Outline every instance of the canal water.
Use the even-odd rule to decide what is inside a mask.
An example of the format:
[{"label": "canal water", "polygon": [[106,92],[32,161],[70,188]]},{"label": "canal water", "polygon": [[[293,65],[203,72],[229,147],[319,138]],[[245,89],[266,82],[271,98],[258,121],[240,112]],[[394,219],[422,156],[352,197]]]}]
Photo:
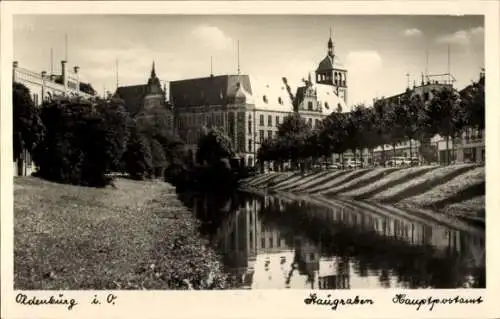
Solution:
[{"label": "canal water", "polygon": [[464,227],[450,226],[446,223],[427,219],[376,205],[358,202],[340,201],[327,205],[286,197],[236,193],[228,195],[215,194],[207,195],[181,194],[180,198],[202,222],[200,227],[202,232],[223,257],[224,264],[236,288],[247,289],[353,289],[376,288],[485,288],[485,249],[484,230]]}]

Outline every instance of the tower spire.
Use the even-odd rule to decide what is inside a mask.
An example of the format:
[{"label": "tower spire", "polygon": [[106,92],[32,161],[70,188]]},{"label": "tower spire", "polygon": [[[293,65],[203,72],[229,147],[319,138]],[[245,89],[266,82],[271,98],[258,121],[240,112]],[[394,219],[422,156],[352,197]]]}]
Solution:
[{"label": "tower spire", "polygon": [[155,66],[155,62],[153,59],[152,65],[151,76],[152,78],[156,77]]},{"label": "tower spire", "polygon": [[69,35],[65,34],[65,61],[68,61],[68,36]]},{"label": "tower spire", "polygon": [[211,55],[210,60],[210,76],[213,77],[213,58]]},{"label": "tower spire", "polygon": [[330,30],[330,34],[328,42],[328,55],[331,57],[335,56],[334,55],[333,45],[332,36],[332,29],[330,26],[329,32]]},{"label": "tower spire", "polygon": [[239,40],[237,42],[237,74],[240,75],[240,55]]},{"label": "tower spire", "polygon": [[119,72],[118,59],[116,59],[115,63],[116,61],[116,87],[118,90],[119,84]]}]

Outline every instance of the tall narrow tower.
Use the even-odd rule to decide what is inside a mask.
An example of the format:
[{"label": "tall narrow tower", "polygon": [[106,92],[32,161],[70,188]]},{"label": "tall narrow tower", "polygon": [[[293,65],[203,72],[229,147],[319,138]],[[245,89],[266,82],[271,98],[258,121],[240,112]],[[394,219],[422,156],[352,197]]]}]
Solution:
[{"label": "tall narrow tower", "polygon": [[316,83],[329,85],[333,87],[333,91],[347,104],[347,70],[340,62],[338,58],[335,54],[335,47],[332,38],[332,32],[330,28],[330,35],[329,39],[327,43],[327,54],[324,58],[319,64],[316,70]]}]

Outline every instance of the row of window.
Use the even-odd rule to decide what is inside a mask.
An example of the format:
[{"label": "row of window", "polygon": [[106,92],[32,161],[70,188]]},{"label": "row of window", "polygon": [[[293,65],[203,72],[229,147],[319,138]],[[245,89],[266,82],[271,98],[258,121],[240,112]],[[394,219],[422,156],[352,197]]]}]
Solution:
[{"label": "row of window", "polygon": [[[272,115],[268,115],[267,118],[267,125],[268,127],[272,127],[273,125],[273,117]],[[259,121],[259,125],[261,126],[265,126],[265,118],[264,114],[260,114]],[[275,126],[278,127],[280,123],[280,116],[275,116]]]},{"label": "row of window", "polygon": [[[268,104],[269,101],[266,95],[262,95],[264,96],[262,98],[264,103]],[[284,102],[282,98],[280,97],[278,97],[278,103],[281,105],[283,105]]]}]

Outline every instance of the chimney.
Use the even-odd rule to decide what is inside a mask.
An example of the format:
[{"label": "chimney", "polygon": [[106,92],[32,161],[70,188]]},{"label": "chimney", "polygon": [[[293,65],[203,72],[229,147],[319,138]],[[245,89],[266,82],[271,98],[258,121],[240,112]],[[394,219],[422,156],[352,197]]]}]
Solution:
[{"label": "chimney", "polygon": [[63,84],[65,88],[65,92],[67,93],[68,92],[68,88],[67,67],[67,61],[63,60],[61,62],[61,69]]}]

